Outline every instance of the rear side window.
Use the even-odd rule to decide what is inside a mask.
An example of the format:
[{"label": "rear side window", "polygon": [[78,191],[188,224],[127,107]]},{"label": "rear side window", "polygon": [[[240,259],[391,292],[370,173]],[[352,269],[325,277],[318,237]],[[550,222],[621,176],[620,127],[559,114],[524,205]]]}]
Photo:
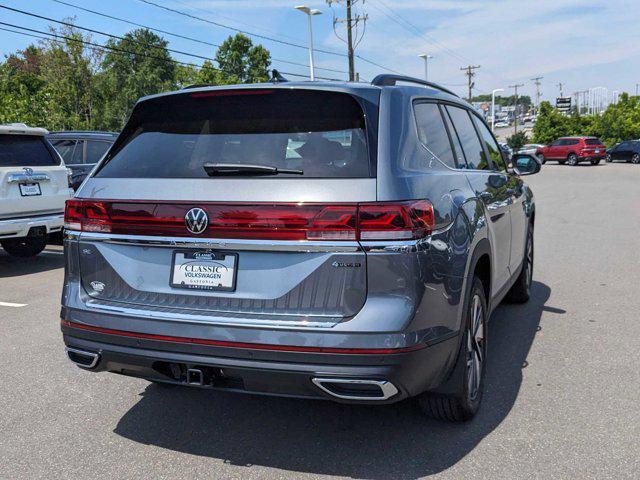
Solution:
[{"label": "rear side window", "polygon": [[[137,106],[131,118],[96,177],[125,178],[194,178],[207,177],[204,164],[256,165],[304,171],[302,177],[317,178],[351,178],[372,176],[364,113],[359,103],[351,95],[335,92],[304,90],[267,89],[263,90],[221,90],[180,94],[145,101]],[[301,175],[283,174],[280,176],[301,178]]]},{"label": "rear side window", "polygon": [[578,145],[580,143],[578,139],[568,139],[570,140],[565,140],[565,145]]},{"label": "rear side window", "polygon": [[457,107],[447,106],[446,108],[450,115],[455,129],[458,134],[467,162],[468,168],[473,169],[484,170],[489,168],[482,145],[479,139],[470,117],[466,110]]},{"label": "rear side window", "polygon": [[586,145],[602,145],[602,142],[597,138],[589,138],[591,139],[586,139],[585,142]]},{"label": "rear side window", "polygon": [[[506,171],[506,166],[501,151],[495,139],[488,128],[483,121],[473,115],[473,117],[481,137],[485,145],[495,169],[499,171]],[[487,160],[484,151],[482,155],[484,161],[487,162]]]},{"label": "rear side window", "polygon": [[111,143],[103,141],[87,140],[86,143],[86,159],[85,163],[90,164],[94,164],[98,162],[110,147]]},{"label": "rear side window", "polygon": [[74,140],[63,139],[65,140],[51,140],[50,142],[61,156],[66,165],[71,163],[71,162],[75,146],[76,146],[76,141]]},{"label": "rear side window", "polygon": [[414,106],[418,135],[420,141],[441,161],[451,168],[456,168],[456,164],[454,158],[448,134],[438,105],[434,103],[417,103]]},{"label": "rear side window", "polygon": [[54,166],[60,163],[58,159],[54,157],[44,143],[43,137],[39,136],[13,135],[0,135],[0,167],[26,167],[49,166]]}]

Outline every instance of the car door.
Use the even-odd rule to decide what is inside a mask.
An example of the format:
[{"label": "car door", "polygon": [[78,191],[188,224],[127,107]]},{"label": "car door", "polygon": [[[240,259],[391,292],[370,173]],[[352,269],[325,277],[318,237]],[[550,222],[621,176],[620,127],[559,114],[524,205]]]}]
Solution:
[{"label": "car door", "polygon": [[626,141],[621,143],[616,149],[616,159],[627,161],[630,160],[633,153],[632,148],[631,142]]},{"label": "car door", "polygon": [[509,268],[511,275],[518,270],[524,258],[524,253],[528,220],[525,211],[525,198],[524,183],[518,175],[508,169],[498,149],[498,144],[486,124],[476,116],[474,116],[475,123],[492,166],[492,171],[500,175],[504,178],[504,184],[501,188],[503,197],[508,199],[510,206],[511,243],[509,263]]},{"label": "car door", "polygon": [[561,145],[563,141],[564,140],[558,139],[551,143],[548,148],[545,156],[549,159],[555,159],[560,158]]},{"label": "car door", "polygon": [[466,176],[478,199],[484,204],[492,252],[492,271],[496,273],[493,277],[492,292],[498,292],[502,290],[510,278],[509,265],[511,250],[511,227],[510,212],[511,194],[508,190],[509,178],[506,172],[495,171],[472,120],[472,113],[462,107],[447,105],[446,109],[449,115],[465,156],[467,167]]}]

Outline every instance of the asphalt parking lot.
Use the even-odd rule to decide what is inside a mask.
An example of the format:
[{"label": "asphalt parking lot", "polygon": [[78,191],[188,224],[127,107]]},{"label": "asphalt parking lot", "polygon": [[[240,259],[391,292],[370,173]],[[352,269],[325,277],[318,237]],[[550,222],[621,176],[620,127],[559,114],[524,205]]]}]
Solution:
[{"label": "asphalt parking lot", "polygon": [[501,306],[495,313],[489,328],[489,366],[483,407],[475,420],[459,426],[424,419],[411,402],[385,407],[344,406],[326,402],[248,396],[181,388],[162,388],[140,380],[108,374],[92,374],[76,368],[65,357],[59,329],[59,298],[63,276],[61,247],[50,246],[38,259],[17,261],[0,252],[0,364],[3,371],[0,392],[0,478],[227,478],[258,479],[339,477],[356,478],[573,478],[638,478],[640,470],[640,240],[640,167],[628,164],[571,167],[546,164],[541,174],[528,179],[537,198],[536,255],[532,300],[524,306]]}]

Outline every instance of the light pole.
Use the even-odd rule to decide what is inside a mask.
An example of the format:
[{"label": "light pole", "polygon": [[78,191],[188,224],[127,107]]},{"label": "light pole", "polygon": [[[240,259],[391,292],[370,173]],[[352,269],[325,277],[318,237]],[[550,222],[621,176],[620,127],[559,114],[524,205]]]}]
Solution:
[{"label": "light pole", "polygon": [[505,90],[501,88],[496,89],[492,90],[492,103],[491,114],[492,112],[491,128],[492,132],[494,131],[495,117],[495,95],[497,92],[501,92]]},{"label": "light pole", "polygon": [[312,16],[321,14],[322,12],[317,9],[310,9],[308,6],[301,5],[294,8],[308,15],[308,44],[309,56],[310,78],[311,82],[315,80],[314,70],[313,51],[313,45],[312,22]]},{"label": "light pole", "polygon": [[419,57],[424,59],[425,67],[425,80],[428,81],[428,60],[434,58],[432,55],[424,54],[420,54]]}]

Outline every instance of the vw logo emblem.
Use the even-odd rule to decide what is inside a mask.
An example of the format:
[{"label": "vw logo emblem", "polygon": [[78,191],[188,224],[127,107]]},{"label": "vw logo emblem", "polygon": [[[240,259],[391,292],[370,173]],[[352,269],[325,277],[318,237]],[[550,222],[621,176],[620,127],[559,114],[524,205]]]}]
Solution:
[{"label": "vw logo emblem", "polygon": [[209,220],[207,213],[203,209],[199,208],[191,208],[185,215],[185,224],[188,231],[194,234],[200,234],[204,232],[208,226]]},{"label": "vw logo emblem", "polygon": [[30,176],[33,175],[33,169],[28,167],[23,167],[23,171],[24,170],[26,175]]}]

